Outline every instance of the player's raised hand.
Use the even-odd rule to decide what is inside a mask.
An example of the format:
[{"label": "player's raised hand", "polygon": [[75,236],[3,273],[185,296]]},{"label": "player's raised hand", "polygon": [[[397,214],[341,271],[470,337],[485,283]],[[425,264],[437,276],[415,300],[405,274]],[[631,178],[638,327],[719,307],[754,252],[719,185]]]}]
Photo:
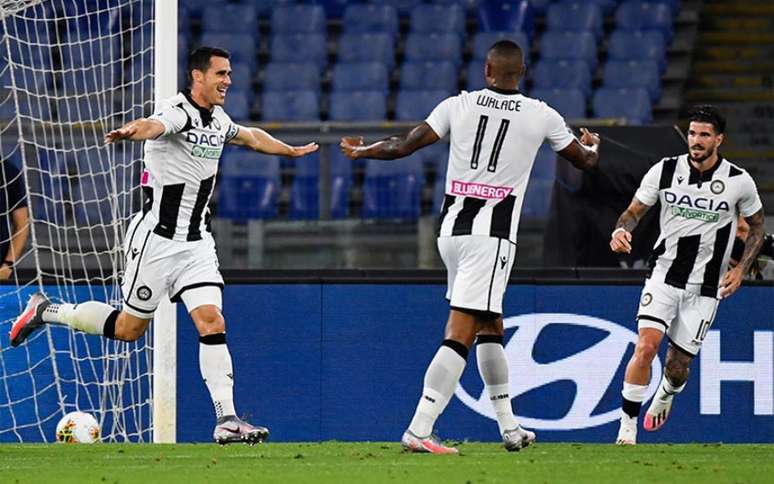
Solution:
[{"label": "player's raised hand", "polygon": [[613,252],[618,253],[631,253],[632,248],[631,245],[632,236],[630,232],[623,228],[619,228],[615,230],[611,236],[610,247]]},{"label": "player's raised hand", "polygon": [[720,298],[726,298],[732,295],[740,286],[743,280],[744,276],[741,269],[741,266],[737,265],[737,266],[725,273],[720,285]]},{"label": "player's raised hand", "polygon": [[313,142],[302,146],[292,146],[292,153],[289,155],[292,157],[300,157],[316,151],[319,149],[319,145]]},{"label": "player's raised hand", "polygon": [[105,144],[109,144],[117,141],[129,138],[134,135],[137,131],[137,125],[133,123],[111,131],[106,134],[104,138]]},{"label": "player's raised hand", "polygon": [[362,136],[357,137],[344,137],[341,139],[340,146],[341,150],[345,155],[351,159],[356,159],[360,156],[357,152],[358,148],[364,146],[364,141]]},{"label": "player's raised hand", "polygon": [[591,132],[586,128],[579,128],[582,134],[580,140],[581,143],[587,146],[594,146],[600,144],[600,138],[598,133]]}]

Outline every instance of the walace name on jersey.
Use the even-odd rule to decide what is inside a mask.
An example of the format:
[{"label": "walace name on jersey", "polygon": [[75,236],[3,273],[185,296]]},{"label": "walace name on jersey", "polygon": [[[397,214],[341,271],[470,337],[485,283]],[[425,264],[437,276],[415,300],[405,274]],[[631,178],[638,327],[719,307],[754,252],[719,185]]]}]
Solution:
[{"label": "walace name on jersey", "polygon": [[487,95],[481,94],[477,97],[476,104],[483,107],[484,107],[502,110],[518,112],[521,110],[521,100],[511,99],[498,99]]},{"label": "walace name on jersey", "polygon": [[719,219],[719,212],[724,211],[728,212],[730,209],[728,203],[723,200],[716,200],[712,198],[699,197],[693,198],[687,194],[681,195],[676,194],[667,190],[664,193],[664,201],[671,206],[673,215],[679,216],[684,218],[695,219],[707,222],[717,222]]},{"label": "walace name on jersey", "polygon": [[202,133],[198,134],[192,131],[188,131],[186,134],[186,142],[193,144],[191,151],[192,155],[200,158],[213,159],[219,159],[222,151],[223,145],[225,141],[225,137],[218,133]]}]

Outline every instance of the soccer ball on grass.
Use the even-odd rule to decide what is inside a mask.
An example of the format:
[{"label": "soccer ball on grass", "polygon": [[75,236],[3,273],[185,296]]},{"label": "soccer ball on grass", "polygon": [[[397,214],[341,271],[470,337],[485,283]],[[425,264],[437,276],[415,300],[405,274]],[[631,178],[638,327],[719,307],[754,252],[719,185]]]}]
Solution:
[{"label": "soccer ball on grass", "polygon": [[60,443],[81,443],[90,444],[99,441],[100,435],[100,426],[94,417],[87,413],[77,411],[66,414],[58,423],[56,429],[56,441]]}]

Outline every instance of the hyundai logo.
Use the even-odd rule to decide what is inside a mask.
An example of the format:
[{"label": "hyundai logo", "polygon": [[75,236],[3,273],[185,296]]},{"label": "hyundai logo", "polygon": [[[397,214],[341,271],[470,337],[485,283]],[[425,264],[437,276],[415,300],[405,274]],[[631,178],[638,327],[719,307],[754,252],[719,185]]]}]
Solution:
[{"label": "hyundai logo", "polygon": [[[510,339],[505,347],[510,369],[510,394],[512,398],[556,381],[572,381],[576,388],[575,394],[568,394],[567,398],[573,401],[566,414],[558,419],[532,418],[518,415],[519,408],[515,408],[520,423],[527,427],[542,430],[573,430],[594,427],[618,420],[621,416],[618,406],[603,413],[592,414],[612,384],[620,387],[621,381],[612,382],[630,344],[636,344],[637,334],[618,324],[602,319],[583,315],[562,313],[535,313],[511,317],[504,320],[504,328],[520,328]],[[535,362],[532,356],[535,343],[543,329],[552,324],[571,325],[592,328],[606,332],[607,336],[592,346],[565,358],[545,364]],[[470,396],[460,384],[454,393],[464,404],[483,416],[495,419],[494,411],[485,389],[476,397]],[[661,377],[661,363],[657,356],[652,363],[652,373],[646,401],[654,395]]]}]

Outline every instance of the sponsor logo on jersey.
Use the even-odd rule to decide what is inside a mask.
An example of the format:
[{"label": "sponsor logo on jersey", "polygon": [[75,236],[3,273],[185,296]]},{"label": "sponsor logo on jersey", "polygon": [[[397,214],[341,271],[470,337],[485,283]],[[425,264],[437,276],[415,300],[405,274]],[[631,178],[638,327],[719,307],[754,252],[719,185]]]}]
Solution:
[{"label": "sponsor logo on jersey", "polygon": [[712,198],[700,197],[693,197],[687,194],[679,195],[668,190],[664,192],[664,199],[665,203],[672,205],[672,214],[684,218],[700,220],[706,222],[717,222],[719,219],[719,212],[724,211],[731,211],[727,201]]},{"label": "sponsor logo on jersey", "polygon": [[485,199],[503,199],[509,195],[513,189],[510,187],[500,187],[476,183],[471,183],[455,180],[451,181],[451,193],[455,195],[467,196]]},{"label": "sponsor logo on jersey", "polygon": [[219,159],[222,151],[222,147],[226,138],[218,133],[205,132],[201,133],[197,133],[189,130],[186,134],[186,142],[193,144],[191,154],[196,157],[210,159]]},{"label": "sponsor logo on jersey", "polygon": [[702,210],[693,209],[682,207],[673,206],[672,211],[673,215],[678,216],[689,219],[696,219],[705,222],[717,222],[719,219],[719,214]]}]

